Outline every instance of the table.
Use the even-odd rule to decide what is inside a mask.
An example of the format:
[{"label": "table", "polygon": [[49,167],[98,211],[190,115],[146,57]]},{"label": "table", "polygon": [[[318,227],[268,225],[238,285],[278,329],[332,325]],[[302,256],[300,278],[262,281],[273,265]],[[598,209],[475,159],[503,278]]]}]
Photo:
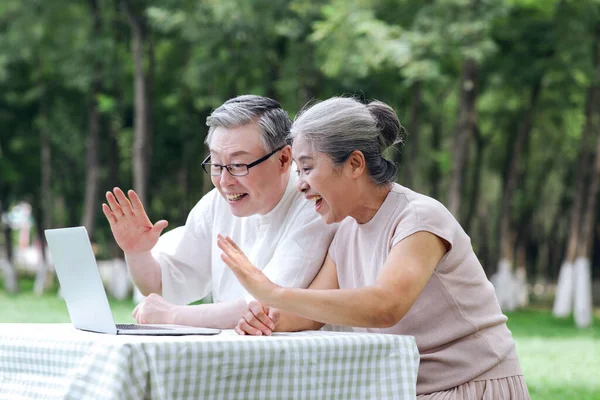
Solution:
[{"label": "table", "polygon": [[270,337],[237,336],[232,330],[213,336],[144,337],[134,336],[117,336],[78,331],[69,324],[0,324],[0,399],[197,399],[415,399],[419,358],[415,340],[411,336],[313,331],[294,333],[276,333]]}]

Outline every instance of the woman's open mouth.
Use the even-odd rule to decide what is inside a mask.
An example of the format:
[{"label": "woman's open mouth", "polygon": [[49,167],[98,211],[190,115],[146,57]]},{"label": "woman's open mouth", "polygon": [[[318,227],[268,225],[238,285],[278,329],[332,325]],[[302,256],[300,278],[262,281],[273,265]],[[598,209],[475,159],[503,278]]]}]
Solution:
[{"label": "woman's open mouth", "polygon": [[310,200],[315,202],[315,210],[317,210],[318,211],[323,201],[323,199],[322,197],[317,195],[317,196],[312,197]]}]

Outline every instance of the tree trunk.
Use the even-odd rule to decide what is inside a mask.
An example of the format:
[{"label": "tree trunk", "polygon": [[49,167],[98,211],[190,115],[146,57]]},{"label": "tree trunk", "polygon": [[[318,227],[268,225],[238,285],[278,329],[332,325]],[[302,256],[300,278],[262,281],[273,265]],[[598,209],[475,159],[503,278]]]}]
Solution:
[{"label": "tree trunk", "polygon": [[[500,218],[500,226],[499,247],[501,254],[498,271],[507,281],[514,277],[512,272],[513,268],[516,234],[511,223],[512,203],[518,175],[518,167],[520,162],[521,154],[526,144],[533,126],[535,112],[541,88],[541,77],[531,88],[529,105],[525,111],[511,152],[511,156],[506,175],[502,199]],[[517,306],[516,300],[518,295],[515,292],[518,288],[516,283],[504,287],[498,287],[497,292],[499,299],[506,299],[505,303],[500,302],[503,309],[510,310]],[[507,292],[502,294],[499,292]]]},{"label": "tree trunk", "polygon": [[[430,193],[432,198],[439,199],[441,172],[439,160],[438,161],[437,156],[432,163],[429,170],[429,179],[431,187]],[[436,117],[432,123],[431,150],[433,154],[439,155],[441,151],[442,129],[442,122],[441,117]]]},{"label": "tree trunk", "polygon": [[588,151],[591,132],[595,130],[600,133],[600,124],[593,122],[599,105],[600,89],[600,24],[596,29],[596,38],[593,49],[595,73],[593,84],[589,87],[586,95],[585,114],[585,122],[582,133],[580,156],[576,171],[576,183],[573,204],[571,208],[570,224],[566,255],[560,270],[553,310],[553,314],[557,317],[564,317],[569,315],[574,305],[576,310],[575,317],[577,326],[588,326],[591,322],[591,308],[590,267],[591,250],[593,238],[593,226],[595,215],[595,200],[598,189],[598,182],[600,171],[600,137],[597,138],[595,159],[590,180],[590,187],[586,189],[586,160],[588,160]]},{"label": "tree trunk", "polygon": [[[114,52],[111,58],[113,65],[113,72],[112,79],[105,82],[111,93],[115,99],[115,106],[111,111],[109,118],[108,161],[108,181],[107,188],[121,187],[125,183],[121,181],[120,172],[120,160],[121,158],[118,140],[119,135],[123,126],[123,89],[121,84],[123,75],[120,60],[120,50],[119,46],[114,46]],[[122,25],[122,13],[119,12],[119,0],[114,3],[115,7],[111,23],[112,39],[118,44],[126,42],[126,27]],[[120,248],[114,240],[109,240],[109,253],[113,259],[119,258],[123,258],[123,254]]]},{"label": "tree trunk", "polygon": [[408,153],[403,158],[406,162],[402,165],[403,175],[403,184],[420,192],[422,184],[419,179],[418,173],[419,169],[417,165],[419,146],[419,141],[420,119],[423,107],[422,96],[422,83],[416,80],[411,87],[412,97],[410,119],[409,118],[408,134],[406,146],[402,149]]},{"label": "tree trunk", "polygon": [[577,244],[573,275],[574,275],[574,314],[576,326],[581,328],[591,325],[592,319],[591,273],[590,268],[594,235],[593,229],[596,216],[596,201],[600,184],[600,113],[598,109],[600,100],[600,24],[599,26],[595,52],[596,74],[594,88],[592,96],[592,120],[596,119],[595,123],[590,124],[597,133],[593,168],[591,172],[590,184],[583,208],[581,219],[581,226],[580,239]]},{"label": "tree trunk", "polygon": [[86,229],[90,238],[93,237],[95,226],[95,218],[98,206],[99,176],[99,161],[98,156],[100,121],[100,114],[97,101],[98,96],[102,90],[102,65],[100,61],[101,50],[99,45],[102,32],[100,10],[99,11],[97,0],[89,0],[89,4],[93,17],[93,37],[95,52],[93,67],[93,72],[88,109],[88,127],[86,175],[86,187],[84,205],[84,212],[82,224]]},{"label": "tree trunk", "polygon": [[476,105],[478,90],[477,84],[478,76],[478,65],[473,59],[464,60],[460,91],[458,123],[456,135],[453,147],[452,156],[452,166],[448,199],[448,208],[453,215],[458,219],[461,205],[461,196],[463,184],[463,172],[467,164],[468,158],[469,143],[477,120]]},{"label": "tree trunk", "polygon": [[516,262],[516,283],[517,307],[524,307],[528,305],[529,301],[528,295],[527,280],[526,251],[525,242],[523,238],[517,243]]},{"label": "tree trunk", "polygon": [[[13,244],[12,235],[13,237],[12,229],[9,223],[6,223],[3,228],[5,252],[4,253],[5,257],[0,257],[0,271],[3,271],[4,279],[4,286],[6,291],[11,294],[18,293],[20,289],[19,284],[18,275],[13,262]],[[8,206],[5,211],[4,206],[5,202],[0,199],[0,217],[6,211],[8,211]]]},{"label": "tree trunk", "polygon": [[[503,192],[500,219],[500,248],[502,252],[502,257],[506,258],[507,255],[514,251],[507,249],[515,244],[510,241],[512,202],[514,193],[516,186],[520,157],[533,126],[535,110],[539,97],[541,86],[541,79],[532,86],[529,106],[525,112],[523,117],[523,121],[520,127],[511,153],[512,155],[508,168]],[[511,263],[514,261],[509,259]]]},{"label": "tree trunk", "polygon": [[474,225],[474,229],[478,232],[476,241],[474,241],[474,246],[476,246],[476,253],[481,263],[485,273],[488,278],[491,274],[491,270],[490,239],[491,230],[490,229],[488,210],[481,206],[478,210]]},{"label": "tree trunk", "polygon": [[134,89],[135,107],[134,130],[135,134],[134,145],[133,165],[134,175],[134,189],[144,205],[147,200],[147,191],[149,156],[149,138],[150,134],[148,124],[148,115],[149,109],[148,104],[146,75],[144,71],[144,59],[145,29],[143,16],[138,14],[131,6],[128,1],[123,1],[132,33],[132,50],[134,62]]},{"label": "tree trunk", "polygon": [[547,286],[548,280],[548,266],[551,262],[550,257],[550,251],[549,238],[545,237],[540,245],[537,260],[537,265],[535,282],[543,284],[544,288],[548,287]]},{"label": "tree trunk", "polygon": [[34,284],[34,293],[39,296],[43,294],[50,282],[48,271],[48,264],[46,254],[46,242],[44,230],[52,227],[51,216],[52,206],[51,183],[51,153],[48,128],[48,113],[47,94],[43,94],[41,109],[40,139],[41,159],[41,186],[40,195],[37,200],[39,213],[36,226],[39,240],[41,256],[41,260],[39,264]]},{"label": "tree trunk", "polygon": [[481,177],[481,172],[483,169],[483,156],[486,143],[477,125],[474,127],[474,135],[476,143],[476,151],[474,163],[472,170],[473,170],[470,199],[465,220],[463,225],[465,230],[469,233],[475,230],[471,226],[473,218],[477,210],[479,199],[479,192]]}]

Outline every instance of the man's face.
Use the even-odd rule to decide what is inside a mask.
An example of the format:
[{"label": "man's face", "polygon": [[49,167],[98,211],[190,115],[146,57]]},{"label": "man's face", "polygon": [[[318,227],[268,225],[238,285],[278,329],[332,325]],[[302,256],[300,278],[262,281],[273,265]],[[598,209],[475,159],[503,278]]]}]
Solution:
[{"label": "man's face", "polygon": [[[281,175],[286,172],[278,159],[279,151],[267,160],[249,169],[247,176],[232,176],[224,167],[220,176],[211,176],[212,182],[229,205],[233,215],[240,217],[244,217],[256,214],[266,214],[277,205],[283,193]],[[210,144],[211,163],[223,165],[234,164],[249,164],[268,154],[262,144],[260,127],[253,122],[245,125],[232,128],[218,127],[214,130]]]}]

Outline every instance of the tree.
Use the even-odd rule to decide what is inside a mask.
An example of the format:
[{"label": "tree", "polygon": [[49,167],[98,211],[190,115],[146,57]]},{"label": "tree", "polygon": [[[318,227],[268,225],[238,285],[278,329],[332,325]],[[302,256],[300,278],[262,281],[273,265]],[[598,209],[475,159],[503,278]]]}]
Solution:
[{"label": "tree", "polygon": [[[153,50],[145,14],[145,8],[128,0],[123,0],[123,6],[131,28],[132,38],[131,47],[135,70],[134,69],[135,117],[134,126],[135,132],[133,168],[134,172],[134,188],[144,205],[148,201],[147,193],[148,173],[151,156],[151,147],[152,133],[150,129],[151,110],[149,92],[152,76],[152,70]],[[148,57],[150,61],[150,69],[147,73],[144,67],[144,63],[146,47],[148,52]]]},{"label": "tree", "polygon": [[95,218],[99,204],[98,200],[99,184],[99,153],[100,117],[100,112],[98,103],[98,99],[102,92],[103,83],[102,82],[103,76],[102,65],[100,57],[103,53],[101,43],[103,33],[101,12],[99,7],[98,0],[89,0],[89,5],[92,16],[93,24],[91,40],[94,48],[93,54],[94,56],[90,63],[92,66],[92,75],[89,93],[88,108],[88,128],[86,174],[86,189],[85,194],[83,220],[82,224],[85,226],[89,236],[93,238],[95,226]]}]

